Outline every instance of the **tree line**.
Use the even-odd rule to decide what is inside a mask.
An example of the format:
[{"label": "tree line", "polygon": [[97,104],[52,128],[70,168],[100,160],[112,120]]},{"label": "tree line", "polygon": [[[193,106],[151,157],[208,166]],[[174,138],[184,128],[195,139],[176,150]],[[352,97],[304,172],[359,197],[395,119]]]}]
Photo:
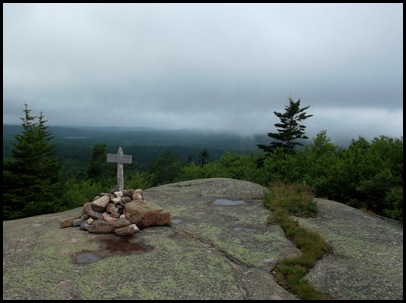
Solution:
[{"label": "tree line", "polygon": [[[124,184],[126,188],[147,188],[168,183],[201,178],[224,177],[245,180],[267,186],[274,181],[282,181],[288,183],[304,183],[312,187],[316,196],[333,200],[403,222],[403,138],[380,136],[369,141],[361,136],[352,140],[348,148],[340,147],[332,143],[325,130],[320,131],[309,143],[303,144],[306,139],[304,120],[313,116],[306,113],[309,106],[301,107],[299,98],[296,102],[290,98],[284,112],[274,112],[281,122],[275,124],[276,132],[267,133],[272,140],[269,145],[258,144],[258,150],[249,154],[233,153],[226,151],[216,160],[212,160],[208,149],[202,149],[196,162],[190,157],[186,160],[180,160],[179,155],[169,147],[153,160],[148,169],[141,171],[124,171]],[[61,171],[62,161],[56,152],[56,146],[51,143],[52,136],[45,125],[46,121],[42,113],[36,117],[31,115],[26,103],[22,120],[23,133],[15,136],[11,159],[3,159],[3,219],[14,219],[46,213],[52,213],[78,207],[91,200],[99,193],[109,190],[116,184],[115,164],[106,162],[107,145],[103,143],[95,144],[91,152],[90,160],[81,177]]]}]

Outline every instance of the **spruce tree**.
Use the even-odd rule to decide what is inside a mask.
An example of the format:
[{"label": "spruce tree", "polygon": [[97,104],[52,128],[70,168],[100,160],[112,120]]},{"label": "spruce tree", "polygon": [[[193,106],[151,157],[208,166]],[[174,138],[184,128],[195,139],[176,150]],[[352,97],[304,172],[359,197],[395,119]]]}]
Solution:
[{"label": "spruce tree", "polygon": [[154,159],[150,166],[150,172],[153,176],[153,186],[155,186],[169,183],[174,182],[175,178],[179,175],[182,167],[182,163],[179,159],[179,156],[169,149],[167,150],[158,157]]},{"label": "spruce tree", "polygon": [[46,121],[42,112],[37,116],[31,116],[31,111],[25,102],[24,117],[20,118],[22,121],[22,134],[14,134],[15,142],[11,142],[12,148],[12,159],[3,160],[3,219],[13,219],[53,212],[58,211],[60,207],[59,203],[60,187],[59,179],[60,175],[61,161],[55,154],[55,149],[56,145],[51,143],[52,136],[45,125]]},{"label": "spruce tree", "polygon": [[209,163],[210,159],[210,155],[207,149],[205,148],[200,152],[199,157],[199,161],[200,167],[202,167],[208,163]]},{"label": "spruce tree", "polygon": [[107,161],[107,148],[106,144],[100,144],[102,143],[93,145],[91,157],[86,173],[88,178],[94,181],[104,181],[109,178],[106,176],[112,176],[111,172],[115,172],[115,170],[110,169],[111,167]]},{"label": "spruce tree", "polygon": [[314,115],[307,115],[305,111],[310,107],[310,105],[302,108],[300,108],[300,98],[295,102],[292,98],[288,97],[289,104],[285,106],[285,113],[276,112],[275,110],[274,114],[280,119],[280,123],[274,124],[278,132],[273,133],[271,132],[267,134],[270,138],[275,139],[268,145],[260,144],[256,144],[259,148],[267,152],[270,152],[274,149],[278,147],[283,148],[287,152],[294,152],[295,146],[303,144],[295,140],[302,139],[308,139],[304,131],[306,127],[302,124],[298,123]]}]

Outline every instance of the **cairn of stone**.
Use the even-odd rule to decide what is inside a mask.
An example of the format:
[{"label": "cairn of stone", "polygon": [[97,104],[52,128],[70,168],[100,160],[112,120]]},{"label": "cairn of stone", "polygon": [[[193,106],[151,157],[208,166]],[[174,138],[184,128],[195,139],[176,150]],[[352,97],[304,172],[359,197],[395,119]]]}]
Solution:
[{"label": "cairn of stone", "polygon": [[113,191],[109,193],[102,193],[94,198],[92,202],[85,203],[82,209],[81,214],[76,217],[66,219],[60,223],[60,228],[73,227],[79,227],[83,230],[92,233],[102,234],[113,233],[119,236],[127,236],[132,235],[141,229],[146,227],[153,226],[168,225],[170,221],[170,212],[164,210],[159,206],[153,202],[147,201],[144,198],[142,189],[130,189],[121,191]]}]

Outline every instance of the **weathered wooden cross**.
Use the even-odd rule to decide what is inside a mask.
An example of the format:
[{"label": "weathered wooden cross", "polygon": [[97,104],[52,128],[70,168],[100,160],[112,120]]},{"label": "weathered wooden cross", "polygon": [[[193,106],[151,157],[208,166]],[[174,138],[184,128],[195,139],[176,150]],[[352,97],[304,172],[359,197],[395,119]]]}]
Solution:
[{"label": "weathered wooden cross", "polygon": [[110,162],[117,163],[117,177],[118,189],[119,191],[123,191],[124,187],[124,178],[123,167],[123,163],[130,164],[132,163],[132,156],[130,155],[124,155],[121,147],[119,147],[118,152],[117,154],[107,154],[107,162]]}]

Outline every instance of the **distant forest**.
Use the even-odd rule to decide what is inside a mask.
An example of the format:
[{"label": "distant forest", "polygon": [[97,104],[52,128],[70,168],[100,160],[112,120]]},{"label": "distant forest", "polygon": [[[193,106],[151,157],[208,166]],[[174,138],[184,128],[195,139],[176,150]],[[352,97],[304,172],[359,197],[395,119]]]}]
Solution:
[{"label": "distant forest", "polygon": [[[147,128],[93,127],[74,127],[48,126],[48,129],[53,136],[52,142],[56,144],[56,151],[63,159],[63,171],[78,177],[83,177],[90,160],[92,148],[97,144],[106,144],[108,153],[117,153],[118,147],[122,147],[124,154],[132,155],[133,163],[125,166],[126,171],[144,171],[148,170],[152,162],[167,150],[173,151],[181,161],[198,161],[199,154],[205,149],[209,152],[210,160],[216,160],[226,151],[245,154],[258,150],[256,144],[269,141],[266,135],[259,135],[246,137],[233,134],[217,132],[207,132],[184,130],[159,130]],[[10,142],[14,140],[14,134],[19,134],[22,130],[21,125],[3,125],[3,159],[11,157],[11,147]]]},{"label": "distant forest", "polygon": [[[202,178],[221,177],[245,180],[267,186],[276,181],[305,184],[313,188],[315,196],[333,200],[403,222],[403,138],[395,138],[380,136],[369,141],[362,137],[351,139],[347,145],[333,144],[324,129],[313,138],[305,140],[303,145],[290,152],[283,148],[276,147],[267,151],[270,140],[266,134],[250,137],[242,137],[235,134],[174,130],[74,127],[61,127],[49,126],[48,130],[52,136],[51,142],[55,145],[55,151],[61,162],[59,181],[53,184],[59,187],[57,196],[45,200],[39,191],[40,204],[21,199],[17,193],[10,193],[9,206],[6,217],[3,204],[3,219],[13,219],[45,213],[61,211],[81,206],[100,193],[111,189],[116,183],[116,164],[106,162],[106,153],[117,153],[118,147],[122,147],[124,154],[132,156],[132,164],[124,164],[125,188],[139,188],[144,189],[159,185],[175,182]],[[22,132],[21,125],[3,125],[3,180],[15,181],[15,191],[27,194],[24,185],[13,171],[4,169],[4,163],[11,161],[13,136]],[[35,174],[27,176],[34,182],[39,179]],[[24,171],[17,165],[14,170],[26,175]],[[14,201],[20,205],[21,210],[14,210]],[[42,184],[37,190],[46,190],[48,185]],[[27,164],[25,169],[30,170],[36,168]],[[9,190],[5,186],[3,181],[3,192]],[[41,146],[37,143],[35,148],[40,150]],[[266,152],[259,149],[261,143]]]}]

